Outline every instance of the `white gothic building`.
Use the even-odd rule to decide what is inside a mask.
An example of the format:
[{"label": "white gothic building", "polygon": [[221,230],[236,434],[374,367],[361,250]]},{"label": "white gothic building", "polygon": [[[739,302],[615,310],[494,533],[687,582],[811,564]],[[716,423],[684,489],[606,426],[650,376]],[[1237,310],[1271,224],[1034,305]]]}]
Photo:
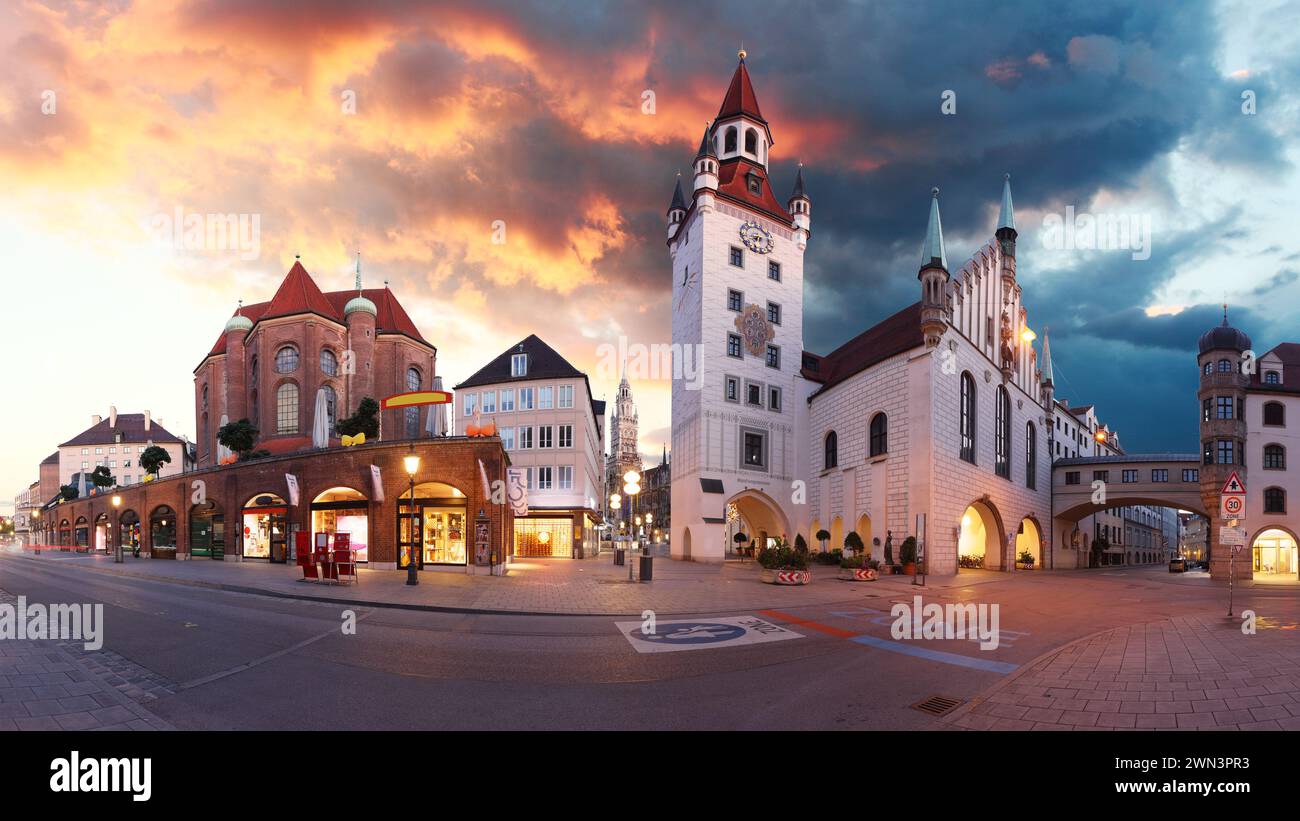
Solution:
[{"label": "white gothic building", "polygon": [[729,516],[758,540],[802,536],[815,548],[817,531],[828,530],[834,548],[849,530],[856,530],[879,559],[891,531],[896,559],[900,543],[925,521],[924,543],[930,573],[955,573],[959,555],[982,555],[983,567],[1005,569],[1026,549],[1044,563],[1041,550],[1050,520],[1051,464],[1057,414],[1049,366],[1040,370],[1017,277],[1015,224],[1008,177],[994,235],[963,266],[951,268],[944,247],[937,188],[933,192],[917,278],[920,299],[823,356],[803,346],[803,257],[810,238],[811,206],[800,170],[784,202],[774,192],[767,165],[774,133],[759,109],[743,54],[719,112],[704,134],[694,165],[693,193],[687,198],[679,183],[668,212],[668,244],[673,266],[673,348],[692,350],[701,370],[695,380],[674,380],[672,397],[672,556],[699,561],[723,560]]}]

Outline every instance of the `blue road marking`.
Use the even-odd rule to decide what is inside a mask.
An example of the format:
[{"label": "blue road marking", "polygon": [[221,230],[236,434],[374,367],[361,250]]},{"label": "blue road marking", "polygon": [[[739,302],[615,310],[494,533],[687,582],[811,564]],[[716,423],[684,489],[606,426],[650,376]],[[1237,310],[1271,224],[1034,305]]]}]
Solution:
[{"label": "blue road marking", "polygon": [[1018,669],[1018,665],[972,657],[921,647],[903,640],[887,640],[861,634],[848,640],[871,647],[927,659],[933,661],[1003,674],[1008,674]]}]

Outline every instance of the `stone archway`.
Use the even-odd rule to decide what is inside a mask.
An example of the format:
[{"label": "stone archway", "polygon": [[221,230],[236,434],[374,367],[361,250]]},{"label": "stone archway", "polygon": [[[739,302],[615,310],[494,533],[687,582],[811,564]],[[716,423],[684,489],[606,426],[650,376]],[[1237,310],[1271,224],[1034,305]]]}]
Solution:
[{"label": "stone archway", "polygon": [[767,546],[769,540],[783,537],[789,539],[790,529],[789,522],[777,504],[763,492],[751,488],[737,494],[727,501],[727,505],[734,505],[740,519],[740,529],[750,537],[750,542],[757,550]]},{"label": "stone archway", "polygon": [[1046,568],[1043,556],[1041,531],[1036,520],[1033,516],[1027,516],[1021,522],[1016,536],[1015,553],[1015,558],[1018,563],[1021,553],[1027,552],[1034,558],[1033,569],[1037,570]]},{"label": "stone archway", "polygon": [[1300,580],[1300,554],[1300,541],[1291,529],[1277,524],[1269,524],[1259,529],[1251,538],[1249,560],[1251,564],[1253,578],[1271,581]]},{"label": "stone archway", "polygon": [[843,548],[845,535],[843,518],[837,514],[832,521],[830,529],[831,537],[827,549],[831,551]]},{"label": "stone archway", "polygon": [[993,503],[985,498],[973,502],[965,509],[959,524],[958,551],[958,570],[962,569],[962,557],[982,557],[982,565],[983,569],[1003,570],[1004,541],[1001,520]]},{"label": "stone archway", "polygon": [[682,539],[682,554],[681,559],[687,561],[691,561],[692,538],[690,528],[686,527],[683,532]]},{"label": "stone archway", "polygon": [[873,551],[872,542],[871,520],[868,514],[864,513],[859,516],[855,526],[855,531],[861,539],[866,553],[878,559],[883,557],[874,555],[880,551]]}]

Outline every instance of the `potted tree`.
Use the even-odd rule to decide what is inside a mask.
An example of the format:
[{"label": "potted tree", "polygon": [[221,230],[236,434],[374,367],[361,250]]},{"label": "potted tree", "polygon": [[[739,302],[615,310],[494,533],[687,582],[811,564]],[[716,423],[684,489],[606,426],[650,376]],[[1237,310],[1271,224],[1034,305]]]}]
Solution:
[{"label": "potted tree", "polygon": [[156,480],[163,464],[171,462],[171,456],[163,447],[152,445],[145,449],[139,458],[139,464],[151,478],[147,481]]},{"label": "potted tree", "polygon": [[782,585],[805,585],[811,582],[811,575],[808,569],[807,554],[791,547],[783,538],[778,538],[771,547],[765,547],[758,552],[757,559],[762,568],[760,572],[760,580],[766,583]]},{"label": "potted tree", "polygon": [[903,542],[900,548],[900,561],[902,565],[902,573],[905,575],[911,575],[915,573],[916,569],[916,540],[914,536],[908,536]]},{"label": "potted tree", "polygon": [[860,554],[850,557],[843,558],[840,563],[839,578],[848,581],[874,581],[878,576],[879,564],[868,556]]},{"label": "potted tree", "polygon": [[736,545],[736,552],[742,556],[742,558],[746,555],[745,550],[742,546],[749,538],[744,532],[737,532],[732,537],[733,541]]},{"label": "potted tree", "polygon": [[1018,555],[1018,563],[1022,569],[1031,570],[1034,568],[1035,562],[1034,556],[1028,550],[1022,550]]},{"label": "potted tree", "polygon": [[823,529],[819,529],[815,535],[815,537],[821,544],[821,550],[824,552],[827,548],[827,543],[832,535],[827,530]]},{"label": "potted tree", "polygon": [[844,549],[844,556],[862,556],[865,548],[864,542],[860,536],[856,531],[851,531],[845,536]]}]

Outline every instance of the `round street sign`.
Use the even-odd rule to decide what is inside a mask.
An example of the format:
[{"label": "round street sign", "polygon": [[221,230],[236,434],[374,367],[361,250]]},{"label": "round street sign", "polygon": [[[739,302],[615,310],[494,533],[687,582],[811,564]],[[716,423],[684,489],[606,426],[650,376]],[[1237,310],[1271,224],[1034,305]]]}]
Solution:
[{"label": "round street sign", "polygon": [[1221,504],[1222,513],[1225,518],[1241,518],[1245,508],[1245,497],[1240,495],[1227,495],[1222,497]]}]

